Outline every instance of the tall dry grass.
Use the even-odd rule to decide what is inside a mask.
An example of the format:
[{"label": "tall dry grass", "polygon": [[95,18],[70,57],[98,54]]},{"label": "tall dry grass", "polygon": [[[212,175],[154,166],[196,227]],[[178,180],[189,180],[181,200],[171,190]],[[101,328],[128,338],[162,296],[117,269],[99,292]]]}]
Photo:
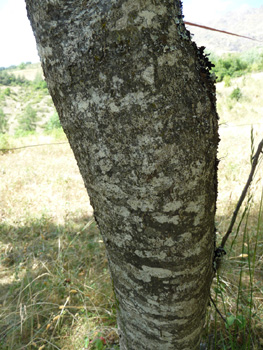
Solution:
[{"label": "tall dry grass", "polygon": [[[263,283],[262,279],[263,263],[263,229],[262,208],[263,170],[261,157],[258,168],[246,198],[242,206],[232,233],[228,240],[226,247],[227,254],[214,282],[211,294],[225,320],[224,322],[212,304],[207,315],[206,344],[209,344],[209,349],[242,349],[246,350],[253,349],[263,349]],[[232,80],[230,87],[225,87],[223,82],[218,85],[218,98],[219,110],[221,118],[220,135],[221,140],[219,148],[219,185],[216,223],[218,245],[230,224],[231,217],[249,174],[251,167],[251,159],[259,143],[263,137],[263,104],[259,94],[263,87],[262,73],[256,75],[248,76]],[[241,88],[242,96],[240,100],[230,99],[231,91],[237,87]]]},{"label": "tall dry grass", "polygon": [[[0,279],[0,349],[80,349],[94,337],[94,332],[102,325],[109,335],[109,341],[113,342],[117,339],[115,331],[114,300],[111,288],[103,244],[97,227],[92,217],[92,209],[74,158],[68,144],[62,144],[17,150],[1,155],[0,184],[1,201],[0,214],[1,218],[0,229],[0,252],[1,256]],[[50,136],[34,135],[22,140],[13,140],[13,146],[20,146],[24,143],[29,144],[50,143]]]}]

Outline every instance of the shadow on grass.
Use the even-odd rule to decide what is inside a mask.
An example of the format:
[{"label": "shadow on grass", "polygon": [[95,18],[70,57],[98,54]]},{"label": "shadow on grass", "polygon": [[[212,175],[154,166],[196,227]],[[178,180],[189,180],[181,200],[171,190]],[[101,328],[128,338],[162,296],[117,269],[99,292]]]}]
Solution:
[{"label": "shadow on grass", "polygon": [[50,217],[44,216],[38,219],[34,218],[27,221],[9,225],[4,223],[0,224],[0,254],[1,259],[0,274],[0,350],[37,349],[81,349],[91,333],[102,324],[108,327],[113,327],[115,323],[114,300],[107,265],[104,246],[98,229],[93,218],[85,217],[75,220],[70,218],[64,226],[55,224]]},{"label": "shadow on grass", "polygon": [[[117,339],[115,326],[116,322],[114,300],[107,265],[104,246],[98,229],[92,218],[88,217],[75,218],[70,216],[65,225],[56,225],[50,217],[44,216],[12,224],[0,224],[0,254],[1,259],[0,274],[0,350],[39,349],[58,349],[69,350],[92,349],[93,342],[102,334],[108,345],[104,349],[113,349]],[[208,310],[207,333],[211,344],[217,343],[217,349],[252,349],[252,344],[260,344],[254,349],[261,349],[261,334],[263,334],[261,301],[263,297],[262,271],[263,267],[263,224],[256,211],[250,212],[240,225],[236,239],[238,221],[226,247],[227,253],[226,264],[220,273],[220,279],[213,284],[212,295],[223,315],[233,322],[228,329],[212,306]],[[217,217],[218,227],[220,232],[219,243],[226,229],[231,216]],[[251,263],[255,265],[252,285],[250,278]],[[251,300],[251,287],[254,293]],[[230,248],[235,237],[232,249]]]}]

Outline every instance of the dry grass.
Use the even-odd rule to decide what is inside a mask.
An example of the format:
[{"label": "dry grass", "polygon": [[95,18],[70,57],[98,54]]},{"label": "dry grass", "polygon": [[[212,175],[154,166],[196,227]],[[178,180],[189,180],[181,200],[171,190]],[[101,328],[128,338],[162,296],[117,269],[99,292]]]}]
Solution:
[{"label": "dry grass", "polygon": [[[217,215],[222,216],[232,210],[241,193],[250,170],[251,144],[251,127],[253,127],[254,141],[255,148],[263,137],[263,101],[260,97],[260,93],[263,89],[263,76],[261,72],[257,74],[253,74],[251,78],[247,76],[241,78],[233,79],[230,87],[225,87],[223,82],[217,85],[218,101],[220,120],[220,140],[218,158],[220,159],[219,170],[219,183],[218,210]],[[254,197],[257,203],[260,199],[262,185],[261,181],[262,177],[262,166],[252,186]],[[240,101],[231,100],[229,97],[234,88],[240,87],[243,95]],[[227,107],[231,104],[231,110]]]},{"label": "dry grass", "polygon": [[[210,339],[210,348],[214,349],[212,344],[216,343],[215,349],[231,349],[258,350],[263,348],[263,309],[262,305],[263,293],[262,273],[263,269],[263,222],[261,205],[263,184],[262,158],[245,202],[242,207],[232,234],[226,246],[227,255],[218,276],[218,280],[213,283],[212,296],[217,302],[219,308],[228,322],[227,326],[212,306],[208,312],[207,329],[207,334]],[[224,83],[218,84],[218,95],[219,113],[221,118],[219,154],[219,188],[217,208],[217,218],[218,242],[219,244],[229,225],[232,214],[250,172],[251,157],[263,137],[263,105],[259,92],[263,87],[262,72],[251,77],[248,76],[232,80],[230,87],[224,87]],[[243,95],[238,102],[230,98],[230,94],[236,86],[240,88]],[[254,150],[250,148],[252,139]],[[253,127],[253,138],[251,132],[251,127]]]},{"label": "dry grass", "polygon": [[[57,223],[64,224],[70,212],[75,212],[74,216],[92,216],[92,209],[89,203],[89,199],[78,170],[77,165],[72,152],[68,144],[61,145],[54,145],[32,148],[27,148],[13,152],[1,157],[1,188],[1,206],[0,213],[2,220],[7,221],[14,218],[19,221],[23,218],[29,216],[34,217],[40,217],[44,214],[54,218]],[[35,144],[50,143],[53,138],[43,135],[38,137],[34,136],[28,137],[19,144],[24,143],[31,145]]]},{"label": "dry grass", "polygon": [[[68,144],[23,149],[1,155],[1,166],[0,179],[1,197],[0,252],[1,256],[0,279],[0,303],[1,307],[0,318],[0,349],[74,349],[79,350],[99,326],[103,324],[104,334],[110,334],[113,340],[112,326],[115,326],[114,304],[103,244],[98,229],[92,218],[92,209],[74,158]],[[24,142],[28,144],[51,142],[50,136],[29,136],[24,140],[19,139],[17,146]]]}]

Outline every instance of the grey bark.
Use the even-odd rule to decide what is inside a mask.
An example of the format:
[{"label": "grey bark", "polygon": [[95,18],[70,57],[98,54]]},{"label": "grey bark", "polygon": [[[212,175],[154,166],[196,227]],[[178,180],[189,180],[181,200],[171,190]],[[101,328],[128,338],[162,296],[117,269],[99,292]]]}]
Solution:
[{"label": "grey bark", "polygon": [[180,0],[26,0],[28,13],[36,39],[39,53],[48,87],[60,117],[62,125],[72,148],[91,201],[105,244],[118,307],[118,320],[121,350],[198,349],[213,274],[212,263],[215,243],[214,220],[217,188],[216,167],[216,154],[218,140],[214,82],[209,73],[207,60],[191,41],[190,36],[183,24]]}]

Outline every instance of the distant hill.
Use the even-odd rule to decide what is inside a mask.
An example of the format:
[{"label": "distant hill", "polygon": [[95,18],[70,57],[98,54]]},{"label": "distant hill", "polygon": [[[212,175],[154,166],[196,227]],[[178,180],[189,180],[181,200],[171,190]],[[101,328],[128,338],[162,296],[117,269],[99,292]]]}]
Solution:
[{"label": "distant hill", "polygon": [[36,63],[32,64],[27,64],[22,70],[18,65],[16,68],[10,69],[6,69],[7,72],[11,74],[13,74],[17,77],[20,77],[30,81],[32,81],[36,79],[43,79],[43,74],[42,70],[41,65],[40,63]]},{"label": "distant hill", "polygon": [[228,52],[242,52],[257,47],[263,47],[263,5],[259,8],[252,8],[248,6],[242,6],[239,10],[227,13],[224,18],[214,21],[210,21],[208,20],[202,23],[197,23],[238,34],[255,38],[262,41],[262,43],[225,34],[214,32],[191,26],[187,26],[188,30],[193,34],[194,34],[193,39],[197,44],[199,46],[205,46],[207,50],[218,54]]},{"label": "distant hill", "polygon": [[[0,83],[0,111],[7,121],[8,126],[6,131],[11,135],[15,134],[18,130],[23,131],[31,131],[35,130],[41,132],[49,126],[45,126],[51,118],[54,116],[55,110],[51,97],[48,92],[45,82],[43,80],[43,75],[40,63],[31,64],[22,64],[18,66],[0,71],[0,74],[10,76],[15,76],[18,80],[11,80],[11,83],[7,78],[5,83]],[[19,125],[23,122],[26,127]],[[32,119],[32,123],[30,124],[30,119]],[[29,124],[31,129],[27,128]]]}]

